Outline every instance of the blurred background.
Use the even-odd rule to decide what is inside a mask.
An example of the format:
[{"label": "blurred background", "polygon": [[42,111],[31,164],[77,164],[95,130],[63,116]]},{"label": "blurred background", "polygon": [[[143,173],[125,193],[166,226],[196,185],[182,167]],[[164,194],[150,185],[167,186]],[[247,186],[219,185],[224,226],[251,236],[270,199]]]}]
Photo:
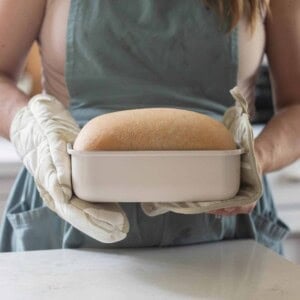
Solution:
[{"label": "blurred background", "polygon": [[[291,233],[286,241],[284,245],[286,258],[292,261],[300,264],[300,160],[278,171],[270,173],[267,176],[270,182],[279,215],[284,222],[290,227]],[[274,113],[274,108],[272,98],[267,61],[265,58],[261,66],[256,86],[256,113],[255,117],[252,121],[254,133],[257,136]],[[20,168],[21,164],[13,148],[8,141],[0,137],[0,221],[9,191]],[[41,64],[38,46],[34,44],[28,56],[25,70],[23,75],[20,79],[18,86],[25,92],[32,96],[41,92]]]}]

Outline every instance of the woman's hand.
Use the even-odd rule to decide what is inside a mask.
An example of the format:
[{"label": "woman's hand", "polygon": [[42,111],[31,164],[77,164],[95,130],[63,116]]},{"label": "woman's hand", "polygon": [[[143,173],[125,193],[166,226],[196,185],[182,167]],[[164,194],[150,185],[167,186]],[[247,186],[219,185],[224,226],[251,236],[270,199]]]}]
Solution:
[{"label": "woman's hand", "polygon": [[[245,150],[247,155],[241,155],[240,180],[240,184],[239,191],[232,197],[223,201],[211,201],[175,202],[154,202],[141,204],[144,213],[150,216],[156,216],[170,211],[183,214],[192,214],[208,212],[222,214],[228,213],[228,208],[231,207],[230,214],[247,213],[255,207],[255,205],[248,206],[262,197],[262,182],[255,157],[257,152],[260,160],[262,152],[258,149],[265,147],[258,147],[258,144],[254,145],[253,131],[249,120],[248,107],[248,103],[237,86],[229,90],[235,101],[235,105],[228,108],[225,112],[223,118],[223,123],[233,136],[235,141],[239,148]],[[240,207],[234,207],[242,204],[246,206]]]},{"label": "woman's hand", "polygon": [[[233,207],[212,211],[207,212],[210,214],[212,214],[226,216],[231,216],[239,214],[247,214],[251,213],[257,204],[257,200],[256,202],[252,203],[251,204],[237,207]],[[254,147],[255,152],[255,156],[259,172],[259,175],[262,176],[263,174],[263,157],[262,153],[263,149],[260,148],[258,142],[257,144],[257,140],[255,140]]]}]

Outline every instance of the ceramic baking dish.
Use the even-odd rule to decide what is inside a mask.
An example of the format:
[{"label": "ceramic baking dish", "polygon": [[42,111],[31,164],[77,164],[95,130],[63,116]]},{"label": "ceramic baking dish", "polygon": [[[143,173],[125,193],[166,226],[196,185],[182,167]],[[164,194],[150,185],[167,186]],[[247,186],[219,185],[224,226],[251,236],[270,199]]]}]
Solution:
[{"label": "ceramic baking dish", "polygon": [[68,145],[68,152],[71,156],[73,192],[81,199],[93,202],[167,202],[190,201],[208,201],[229,199],[235,195],[239,189],[240,179],[240,159],[243,149],[219,151],[203,151],[199,150],[183,151],[99,151],[88,152],[72,150],[72,145]]}]

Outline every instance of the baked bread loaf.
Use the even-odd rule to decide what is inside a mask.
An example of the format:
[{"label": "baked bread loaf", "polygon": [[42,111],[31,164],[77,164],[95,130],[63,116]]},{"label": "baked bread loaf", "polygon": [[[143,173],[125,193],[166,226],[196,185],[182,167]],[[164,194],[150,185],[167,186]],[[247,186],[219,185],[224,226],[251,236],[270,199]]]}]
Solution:
[{"label": "baked bread loaf", "polygon": [[73,146],[74,150],[81,151],[114,150],[215,150],[232,150],[237,148],[231,134],[224,124],[206,115],[192,111],[174,108],[142,108],[140,109],[124,110],[101,115],[90,120],[81,130]]}]

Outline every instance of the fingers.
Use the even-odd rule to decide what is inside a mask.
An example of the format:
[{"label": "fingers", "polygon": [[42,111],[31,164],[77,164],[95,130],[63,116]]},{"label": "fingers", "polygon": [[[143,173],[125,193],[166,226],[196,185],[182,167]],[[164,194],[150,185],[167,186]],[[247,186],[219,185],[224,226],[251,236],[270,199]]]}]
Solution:
[{"label": "fingers", "polygon": [[233,216],[239,214],[248,214],[252,212],[256,205],[256,201],[255,203],[238,207],[234,207],[221,209],[210,211],[207,213],[212,214],[226,216]]},{"label": "fingers", "polygon": [[74,197],[67,203],[57,203],[57,213],[65,220],[73,226],[87,235],[103,243],[113,243],[125,239],[129,230],[129,225],[127,217],[125,213],[122,209],[112,205],[111,203],[90,203]]},{"label": "fingers", "polygon": [[70,204],[83,212],[88,219],[94,223],[94,225],[101,227],[106,227],[111,231],[115,230],[119,230],[124,233],[128,233],[129,229],[129,224],[128,219],[125,213],[121,207],[118,203],[91,203],[80,199],[76,197],[73,197],[70,202]]}]

